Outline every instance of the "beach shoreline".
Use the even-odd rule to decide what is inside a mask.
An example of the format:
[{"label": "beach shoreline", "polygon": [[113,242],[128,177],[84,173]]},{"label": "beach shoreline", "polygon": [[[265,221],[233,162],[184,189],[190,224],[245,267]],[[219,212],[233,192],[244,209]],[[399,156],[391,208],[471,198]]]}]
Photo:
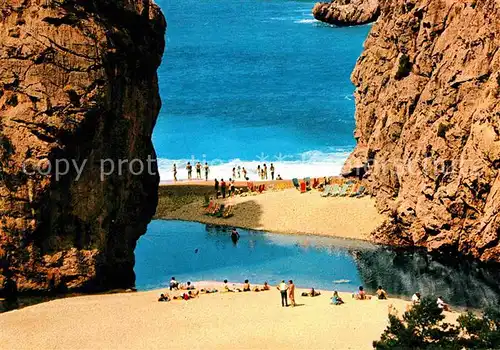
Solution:
[{"label": "beach shoreline", "polygon": [[[302,193],[294,188],[264,191],[262,194],[248,193],[231,197],[214,199],[215,191],[212,183],[189,182],[170,185],[161,185],[159,191],[159,203],[155,219],[191,221],[208,224],[285,234],[324,236],[367,241],[372,241],[370,234],[383,224],[388,218],[384,215],[379,213],[376,208],[374,199],[368,196],[360,198],[342,197],[321,197],[321,192],[314,190]],[[222,218],[206,215],[204,204],[208,196],[215,203],[233,206],[233,216],[226,218]],[[269,182],[271,181],[254,182],[255,185],[264,185],[291,184],[289,180]],[[234,187],[246,190],[246,182],[237,182]]]},{"label": "beach shoreline", "polygon": [[[279,293],[273,285],[270,290],[261,292],[222,293],[202,294],[198,297],[187,301],[158,302],[159,293],[180,294],[185,291],[170,292],[167,288],[138,292],[80,296],[55,300],[6,313],[0,315],[0,342],[7,348],[29,349],[44,348],[60,349],[69,348],[77,349],[90,348],[163,348],[168,344],[169,348],[242,349],[274,348],[278,347],[307,348],[370,349],[388,324],[388,310],[390,305],[397,309],[400,316],[410,302],[389,296],[388,300],[373,299],[364,301],[353,300],[350,293],[339,293],[346,304],[338,306],[329,304],[333,291],[320,290],[321,295],[316,297],[302,297],[301,293],[310,290],[298,287],[295,294],[298,307],[281,307]],[[216,288],[220,291],[223,283],[212,281],[192,282],[198,288]],[[446,320],[454,323],[459,314],[446,312]],[[29,326],[30,332],[24,330]]]}]

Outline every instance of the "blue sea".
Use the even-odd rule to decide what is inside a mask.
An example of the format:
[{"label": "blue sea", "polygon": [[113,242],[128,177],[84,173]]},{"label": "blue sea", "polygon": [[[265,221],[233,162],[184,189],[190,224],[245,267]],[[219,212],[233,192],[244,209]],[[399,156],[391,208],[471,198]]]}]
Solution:
[{"label": "blue sea", "polygon": [[314,20],[311,13],[314,1],[274,1],[250,0],[237,2],[226,0],[211,1],[201,0],[166,1],[158,0],[168,22],[165,55],[159,71],[160,92],[163,104],[153,136],[153,140],[159,159],[161,180],[172,180],[171,168],[174,162],[180,170],[179,177],[186,178],[184,168],[187,161],[207,161],[211,167],[211,177],[229,176],[232,166],[245,166],[252,178],[257,164],[273,163],[283,178],[331,175],[338,173],[343,162],[353,147],[354,114],[353,87],[350,76],[370,27],[336,28]]},{"label": "blue sea", "polygon": [[425,296],[441,295],[451,304],[472,307],[481,307],[500,304],[500,288],[498,283],[500,273],[496,267],[487,267],[461,259],[432,256],[423,251],[397,250],[364,242],[326,237],[298,235],[287,235],[239,229],[241,237],[235,244],[230,237],[230,228],[220,227],[191,222],[154,220],[149,226],[147,233],[139,239],[135,252],[136,256],[135,272],[137,289],[143,290],[165,288],[172,275],[182,282],[208,280],[242,282],[248,278],[252,284],[262,284],[266,281],[273,285],[284,279],[293,279],[298,287],[345,291],[355,291],[360,284],[373,293],[380,284],[392,296],[409,297],[418,290]]}]

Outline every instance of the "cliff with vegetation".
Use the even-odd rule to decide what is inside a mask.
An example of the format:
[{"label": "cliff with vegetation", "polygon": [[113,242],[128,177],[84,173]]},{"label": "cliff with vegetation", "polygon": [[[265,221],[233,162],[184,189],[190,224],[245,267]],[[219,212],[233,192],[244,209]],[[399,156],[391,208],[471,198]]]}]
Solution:
[{"label": "cliff with vegetation", "polygon": [[441,0],[380,0],[380,15],[370,32],[352,76],[356,89],[356,147],[343,168],[345,174],[364,174],[381,210],[390,214],[393,220],[374,234],[377,241],[390,244],[426,246],[429,250],[456,251],[486,261],[500,261],[500,18],[500,3],[496,0],[475,1]]},{"label": "cliff with vegetation", "polygon": [[[2,2],[0,17],[0,284],[7,274],[13,274],[21,291],[41,291],[96,290],[134,286],[134,250],[137,239],[144,233],[156,207],[159,177],[155,174],[156,164],[151,162],[151,170],[140,172],[136,161],[134,173],[122,167],[123,171],[110,171],[111,161],[155,158],[151,135],[160,107],[156,70],[160,63],[164,47],[165,20],[158,7],[150,0],[37,0],[31,1],[7,0]],[[109,159],[106,176],[102,176],[101,160]],[[67,160],[71,166],[67,170],[62,160]]]}]

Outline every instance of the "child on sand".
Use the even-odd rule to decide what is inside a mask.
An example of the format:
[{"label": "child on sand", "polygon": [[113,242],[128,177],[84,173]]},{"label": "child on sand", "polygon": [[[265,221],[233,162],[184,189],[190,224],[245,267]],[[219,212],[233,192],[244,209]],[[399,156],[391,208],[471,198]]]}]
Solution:
[{"label": "child on sand", "polygon": [[179,284],[175,279],[175,277],[172,277],[170,282],[169,284],[171,292],[174,289],[179,289]]},{"label": "child on sand", "polygon": [[340,296],[339,296],[337,291],[334,291],[333,296],[331,299],[331,304],[335,305],[339,305],[344,304],[344,302]]},{"label": "child on sand", "polygon": [[229,288],[227,279],[224,280],[223,288],[223,292],[233,292],[235,291]]}]

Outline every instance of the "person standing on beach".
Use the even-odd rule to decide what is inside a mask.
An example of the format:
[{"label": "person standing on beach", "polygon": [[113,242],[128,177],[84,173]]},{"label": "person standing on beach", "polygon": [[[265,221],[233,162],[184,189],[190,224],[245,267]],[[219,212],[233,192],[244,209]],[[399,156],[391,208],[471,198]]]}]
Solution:
[{"label": "person standing on beach", "polygon": [[222,197],[223,198],[227,197],[226,196],[226,184],[224,180],[225,179],[221,179],[220,186]]},{"label": "person standing on beach", "polygon": [[238,178],[241,178],[241,168],[238,164],[237,170],[238,174]]},{"label": "person standing on beach", "polygon": [[261,170],[260,163],[257,167],[257,176],[260,177],[261,177]]},{"label": "person standing on beach", "polygon": [[232,177],[235,178],[236,176],[236,167],[233,167],[232,170]]},{"label": "person standing on beach", "polygon": [[177,168],[175,162],[173,165],[173,174],[174,182],[178,181],[177,180]]},{"label": "person standing on beach", "polygon": [[277,287],[277,288],[280,292],[281,296],[281,299],[282,307],[288,307],[287,295],[287,291],[288,287],[284,280],[282,280],[280,284]]},{"label": "person standing on beach", "polygon": [[209,167],[206,161],[204,166],[205,176],[205,180],[208,181],[209,169]]},{"label": "person standing on beach", "polygon": [[267,166],[264,162],[263,169],[263,179],[267,180],[268,179],[268,175]]},{"label": "person standing on beach", "polygon": [[245,168],[243,166],[242,170],[243,176],[245,180],[248,180],[247,176],[247,172]]},{"label": "person standing on beach", "polygon": [[270,168],[271,175],[271,179],[274,180],[274,176],[275,170],[273,163],[271,163]]},{"label": "person standing on beach", "polygon": [[202,163],[198,162],[196,164],[196,171],[197,179],[200,180],[201,180],[201,164]]},{"label": "person standing on beach", "polygon": [[215,196],[216,200],[218,198],[219,188],[219,183],[217,179],[213,180],[215,181]]},{"label": "person standing on beach", "polygon": [[296,306],[295,305],[295,294],[294,296],[295,289],[295,285],[294,285],[292,280],[289,280],[288,289],[289,294],[289,298],[291,302],[292,307]]},{"label": "person standing on beach", "polygon": [[190,162],[188,162],[186,168],[186,169],[188,173],[188,180],[191,180],[192,178],[192,164],[191,166]]}]

